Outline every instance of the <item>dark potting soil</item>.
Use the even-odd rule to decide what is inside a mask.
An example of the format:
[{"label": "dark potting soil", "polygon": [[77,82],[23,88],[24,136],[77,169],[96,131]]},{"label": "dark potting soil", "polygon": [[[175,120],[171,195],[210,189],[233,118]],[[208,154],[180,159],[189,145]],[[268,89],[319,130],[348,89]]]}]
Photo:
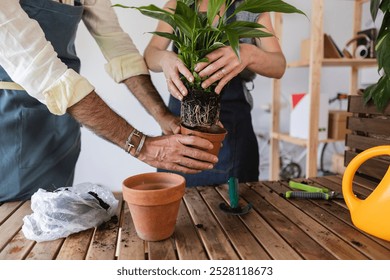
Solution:
[{"label": "dark potting soil", "polygon": [[212,125],[217,123],[219,119],[220,109],[220,95],[213,92],[207,92],[191,90],[183,99],[181,103],[181,114],[180,112],[181,121],[185,126],[193,128],[196,127],[209,127]]}]

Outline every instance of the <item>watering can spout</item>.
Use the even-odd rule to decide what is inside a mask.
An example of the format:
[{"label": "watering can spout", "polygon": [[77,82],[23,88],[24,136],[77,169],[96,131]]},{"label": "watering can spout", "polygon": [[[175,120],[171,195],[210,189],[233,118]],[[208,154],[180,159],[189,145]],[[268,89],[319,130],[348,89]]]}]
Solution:
[{"label": "watering can spout", "polygon": [[390,221],[388,218],[390,214],[390,166],[381,181],[375,189],[366,199],[362,200],[356,197],[353,191],[353,179],[356,172],[361,165],[367,160],[377,156],[386,155],[390,155],[390,145],[384,145],[382,146],[377,146],[366,150],[356,156],[348,165],[343,176],[342,185],[343,196],[350,212],[352,221],[356,227],[357,227],[368,233],[383,239],[390,241]]}]

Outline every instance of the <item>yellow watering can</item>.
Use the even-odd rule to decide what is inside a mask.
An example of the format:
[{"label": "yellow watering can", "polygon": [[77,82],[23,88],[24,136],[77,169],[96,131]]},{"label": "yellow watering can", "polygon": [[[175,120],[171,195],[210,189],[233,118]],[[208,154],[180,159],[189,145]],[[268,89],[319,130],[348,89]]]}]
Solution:
[{"label": "yellow watering can", "polygon": [[342,182],[342,190],[345,201],[350,211],[353,224],[360,229],[374,236],[390,241],[390,167],[387,171],[385,175],[374,191],[364,200],[359,199],[354,195],[352,187],[353,178],[358,168],[367,160],[374,157],[382,155],[390,155],[390,145],[384,145],[382,146],[377,146],[366,150],[356,156],[348,165],[345,171]]}]

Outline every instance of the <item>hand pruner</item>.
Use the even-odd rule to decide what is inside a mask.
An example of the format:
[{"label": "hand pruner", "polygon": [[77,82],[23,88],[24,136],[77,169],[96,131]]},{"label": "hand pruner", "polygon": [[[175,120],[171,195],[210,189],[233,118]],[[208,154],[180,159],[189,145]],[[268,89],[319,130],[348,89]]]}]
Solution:
[{"label": "hand pruner", "polygon": [[327,188],[323,187],[318,187],[314,186],[304,183],[305,182],[300,183],[293,181],[289,180],[289,186],[295,191],[287,191],[284,193],[284,197],[287,198],[298,198],[317,199],[321,199],[328,200],[332,199],[343,198],[342,194],[338,192],[328,190]]}]

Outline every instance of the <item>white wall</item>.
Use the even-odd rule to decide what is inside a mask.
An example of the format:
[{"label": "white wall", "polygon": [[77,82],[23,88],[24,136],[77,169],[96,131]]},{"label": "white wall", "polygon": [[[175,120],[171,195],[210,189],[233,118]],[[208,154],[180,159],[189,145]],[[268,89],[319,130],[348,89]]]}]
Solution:
[{"label": "white wall", "polygon": [[[160,135],[159,127],[127,89],[122,85],[115,84],[104,71],[105,61],[96,44],[83,25],[81,25],[76,43],[78,52],[82,62],[81,72],[95,86],[98,93],[113,109],[125,118],[138,129],[150,135]],[[82,150],[77,164],[74,184],[85,182],[92,182],[104,185],[115,191],[119,191],[121,187],[121,182],[127,177],[138,173],[154,171],[155,169],[131,157],[121,149],[101,139],[86,129],[82,129]],[[337,44],[341,49],[352,36],[353,1],[341,0],[325,0],[325,9],[324,32],[331,34]],[[309,37],[310,20],[302,15],[285,15],[282,47],[288,61],[299,59],[300,51],[300,42],[304,39]],[[130,34],[141,53],[150,39],[148,32],[155,30],[156,21],[140,14],[137,10],[115,8],[121,24],[125,31]],[[256,132],[265,134],[269,131],[270,115],[263,109],[269,106],[272,94],[271,80],[267,78],[259,77],[255,79],[253,121]],[[283,131],[288,131],[289,121],[289,94],[296,92],[308,92],[308,70],[304,68],[288,70],[283,78],[282,92],[284,109],[282,111],[282,120],[281,127]],[[323,68],[323,79],[321,85],[321,90],[332,98],[339,92],[348,92],[349,68]],[[165,101],[169,96],[162,73],[152,73],[152,79]],[[115,0],[111,2],[137,6],[152,4],[162,6],[165,1]],[[301,9],[310,16],[311,1],[293,0],[286,1]],[[363,29],[372,27],[367,7],[363,21]],[[376,69],[371,69],[368,73],[364,73],[362,77],[366,82],[372,80],[373,73]],[[261,177],[266,178],[265,172]]]}]

